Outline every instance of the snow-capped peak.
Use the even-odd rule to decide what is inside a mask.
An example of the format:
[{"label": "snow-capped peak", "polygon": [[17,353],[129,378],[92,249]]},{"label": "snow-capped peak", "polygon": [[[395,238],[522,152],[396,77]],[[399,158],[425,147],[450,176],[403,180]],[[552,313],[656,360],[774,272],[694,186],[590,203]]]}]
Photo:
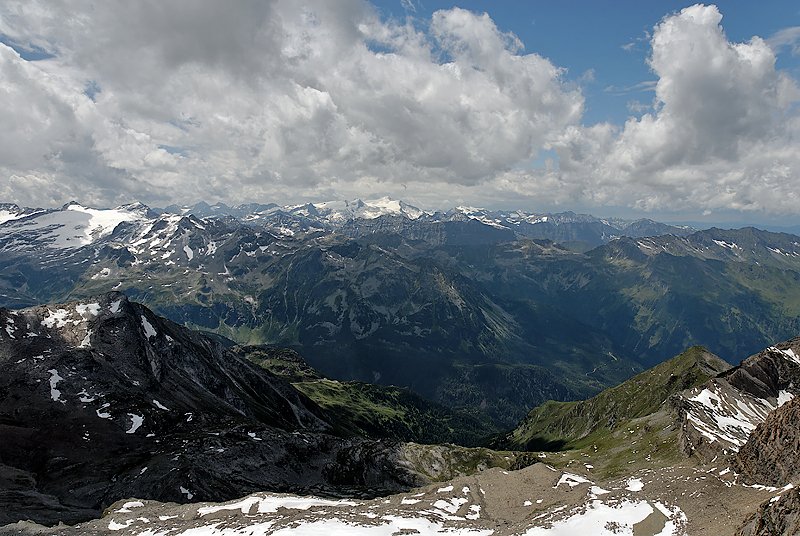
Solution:
[{"label": "snow-capped peak", "polygon": [[96,209],[83,206],[75,202],[70,202],[60,209],[31,214],[29,217],[12,219],[3,225],[3,231],[0,235],[4,249],[13,249],[44,246],[59,249],[76,248],[90,244],[111,234],[120,223],[146,219],[148,210],[144,205],[136,204],[110,209]]},{"label": "snow-capped peak", "polygon": [[21,218],[33,212],[31,209],[24,209],[15,204],[5,203],[0,203],[0,224],[9,221]]},{"label": "snow-capped peak", "polygon": [[400,200],[396,200],[389,197],[384,197],[376,199],[364,201],[360,199],[331,201],[306,205],[286,207],[289,212],[300,215],[308,216],[312,215],[320,217],[331,222],[341,222],[356,219],[373,219],[387,215],[401,216],[411,219],[417,219],[426,213],[422,210]]}]

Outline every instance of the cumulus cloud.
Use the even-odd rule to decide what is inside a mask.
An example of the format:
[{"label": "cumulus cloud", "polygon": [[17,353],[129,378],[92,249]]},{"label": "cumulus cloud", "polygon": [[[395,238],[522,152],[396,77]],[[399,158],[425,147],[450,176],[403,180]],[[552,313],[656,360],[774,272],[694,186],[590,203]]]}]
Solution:
[{"label": "cumulus cloud", "polygon": [[[138,182],[140,196],[150,201],[174,200],[190,192],[197,196],[235,200],[313,195],[337,185],[345,192],[353,192],[355,183],[389,190],[401,183],[476,185],[531,157],[582,116],[583,96],[562,82],[563,71],[537,54],[524,54],[519,39],[498,29],[489,16],[458,9],[436,12],[422,30],[407,22],[383,21],[368,3],[352,0],[338,3],[242,2],[234,10],[217,2],[106,2],[76,6],[55,2],[8,2],[1,8],[0,31],[17,49],[45,50],[54,56],[47,61],[26,62],[3,44],[4,54],[29,71],[26,77],[1,76],[16,101],[4,113],[22,109],[31,92],[54,77],[63,81],[42,100],[38,116],[13,118],[22,132],[38,132],[41,139],[6,144],[7,152],[21,154],[1,160],[5,176],[51,176],[51,191],[5,187],[5,196],[32,203],[66,194],[85,199],[87,191],[108,199],[131,196],[129,181]],[[55,164],[62,154],[50,145],[63,145],[81,152],[94,169],[105,166],[109,173],[78,173]],[[34,145],[49,152],[26,153]],[[41,120],[53,126],[44,135]]]},{"label": "cumulus cloud", "polygon": [[678,204],[691,209],[775,210],[781,212],[797,213],[800,159],[794,150],[797,146],[797,116],[791,107],[799,95],[794,80],[775,69],[775,55],[765,41],[756,36],[746,43],[729,43],[720,25],[722,17],[716,6],[695,5],[665,19],[656,27],[651,40],[652,51],[649,63],[658,80],[655,87],[654,111],[629,119],[621,129],[610,125],[572,129],[558,146],[563,171],[573,177],[592,177],[584,185],[592,192],[586,195],[598,204],[625,204],[647,210],[673,208]]},{"label": "cumulus cloud", "polygon": [[[657,80],[634,89],[655,89],[652,103],[636,103],[626,124],[582,125],[584,98],[577,83],[566,81],[565,70],[525,47],[518,37],[499,28],[490,16],[457,8],[435,12],[430,19],[387,20],[362,0],[292,2],[287,0],[237,2],[236,8],[209,0],[73,2],[9,0],[0,9],[0,86],[5,99],[0,118],[7,127],[0,136],[0,198],[40,206],[75,198],[94,204],[112,204],[136,198],[154,204],[200,200],[280,201],[391,194],[432,206],[456,203],[516,205],[535,199],[537,205],[613,205],[655,210],[680,204],[696,209],[769,209],[797,214],[798,133],[797,86],[789,76],[775,69],[774,46],[757,37],[746,43],[729,43],[720,25],[722,16],[714,6],[693,6],[662,20],[648,37],[652,51],[648,62]],[[49,58],[35,62],[25,51]]]}]

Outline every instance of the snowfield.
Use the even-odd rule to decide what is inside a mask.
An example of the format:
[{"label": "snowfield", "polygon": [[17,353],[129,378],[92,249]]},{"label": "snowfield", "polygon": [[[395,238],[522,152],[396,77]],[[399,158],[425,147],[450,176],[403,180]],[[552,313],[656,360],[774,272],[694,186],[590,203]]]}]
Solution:
[{"label": "snowfield", "polygon": [[[341,536],[397,536],[401,534],[464,536],[613,536],[641,534],[648,536],[685,536],[688,517],[679,507],[643,495],[644,483],[638,478],[620,482],[598,496],[599,487],[588,478],[572,473],[563,473],[541,464],[518,471],[490,470],[476,477],[466,477],[445,486],[431,485],[412,494],[403,494],[370,500],[328,499],[318,497],[263,493],[224,503],[204,503],[180,505],[135,500],[119,501],[105,518],[91,523],[102,528],[98,533],[111,533],[141,536]],[[517,501],[509,510],[507,493],[549,495],[548,499]],[[191,501],[192,492],[181,486],[181,492]],[[532,483],[536,489],[525,490],[524,482]],[[75,529],[87,529],[89,524]]]}]

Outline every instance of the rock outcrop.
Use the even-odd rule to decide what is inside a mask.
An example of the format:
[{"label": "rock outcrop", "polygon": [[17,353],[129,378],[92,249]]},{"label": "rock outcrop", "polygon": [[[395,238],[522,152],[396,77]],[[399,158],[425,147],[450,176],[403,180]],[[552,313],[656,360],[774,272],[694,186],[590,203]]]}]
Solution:
[{"label": "rock outcrop", "polygon": [[764,502],[755,514],[751,515],[737,531],[736,536],[778,536],[782,535],[789,536],[800,534],[800,490],[792,490],[778,497]]},{"label": "rock outcrop", "polygon": [[0,497],[0,525],[27,518],[41,523],[74,522],[98,516],[110,503],[128,496],[171,502],[230,499],[262,490],[339,496],[372,497],[428,482],[422,471],[405,459],[406,447],[397,442],[341,436],[327,412],[285,381],[211,338],[172,323],[116,292],[87,300],[13,311],[0,308]]},{"label": "rock outcrop", "polygon": [[758,426],[736,456],[737,471],[756,484],[780,487],[800,480],[800,421],[800,398],[796,398],[772,412],[763,423]]},{"label": "rock outcrop", "polygon": [[739,366],[700,386],[680,394],[674,401],[679,413],[681,428],[680,443],[685,453],[707,460],[720,456],[733,456],[743,447],[759,424],[763,423],[772,412],[800,393],[800,337],[772,346],[746,359]]}]

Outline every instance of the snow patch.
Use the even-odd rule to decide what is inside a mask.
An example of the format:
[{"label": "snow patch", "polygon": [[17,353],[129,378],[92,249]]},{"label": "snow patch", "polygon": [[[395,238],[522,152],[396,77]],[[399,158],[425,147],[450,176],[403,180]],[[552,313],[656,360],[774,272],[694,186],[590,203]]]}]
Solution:
[{"label": "snow patch", "polygon": [[784,350],[780,350],[774,347],[769,348],[770,351],[779,353],[789,360],[797,364],[800,364],[800,357],[790,348]]},{"label": "snow patch", "polygon": [[358,506],[356,502],[345,500],[333,500],[323,499],[311,496],[307,497],[264,495],[265,496],[256,495],[234,502],[220,505],[200,507],[197,512],[201,517],[213,513],[228,510],[239,510],[244,514],[252,511],[254,505],[258,505],[257,513],[275,513],[280,508],[307,510],[313,507],[333,507]]},{"label": "snow patch", "polygon": [[91,340],[92,330],[88,330],[85,337],[84,338],[78,346],[78,348],[89,348],[91,345]]},{"label": "snow patch", "polygon": [[581,476],[569,473],[563,473],[561,477],[555,486],[553,486],[554,489],[559,487],[560,485],[565,484],[569,485],[570,488],[573,488],[579,485],[584,483],[593,484],[591,481]]},{"label": "snow patch", "polygon": [[110,311],[112,314],[116,314],[120,312],[120,309],[122,301],[121,299],[114,301],[110,306]]},{"label": "snow patch", "polygon": [[145,332],[146,337],[149,339],[157,336],[157,332],[149,322],[145,316],[141,316],[141,323]]},{"label": "snow patch", "polygon": [[108,529],[114,531],[121,530],[127,528],[136,521],[133,519],[129,519],[123,524],[117,523],[116,521],[112,520],[109,522]]},{"label": "snow patch", "polygon": [[60,328],[64,327],[69,321],[67,319],[69,312],[64,309],[59,309],[55,311],[48,310],[47,315],[42,321],[42,324],[49,328],[54,328],[52,327]]},{"label": "snow patch", "polygon": [[575,513],[569,517],[555,522],[548,527],[534,527],[525,532],[523,536],[573,536],[580,535],[607,536],[632,535],[634,525],[642,521],[655,511],[649,503],[642,501],[623,501],[616,503],[605,503],[599,500],[594,500],[584,509]]},{"label": "snow patch", "polygon": [[644,486],[643,481],[639,478],[630,478],[627,482],[626,490],[634,492],[638,492],[642,490]]},{"label": "snow patch", "polygon": [[100,307],[99,303],[92,303],[90,304],[80,304],[75,306],[76,312],[84,318],[88,316],[92,317],[96,317],[100,311]]},{"label": "snow patch", "polygon": [[143,507],[144,503],[140,501],[130,501],[125,503],[124,503],[121,509],[116,510],[117,513],[130,513],[132,508],[136,508]]},{"label": "snow patch", "polygon": [[48,371],[51,375],[49,382],[50,384],[50,393],[52,401],[59,401],[63,404],[66,402],[60,399],[61,392],[56,387],[59,382],[63,380],[56,369],[49,369]]},{"label": "snow patch", "polygon": [[432,504],[434,507],[447,512],[453,515],[455,515],[461,507],[468,502],[465,498],[456,497],[451,499],[448,501],[442,500],[438,500]]},{"label": "snow patch", "polygon": [[101,406],[101,408],[96,410],[96,413],[99,418],[108,419],[110,420],[112,418],[110,413],[105,412],[101,411],[109,407],[111,403],[106,403]]},{"label": "snow patch", "polygon": [[474,505],[470,505],[469,509],[470,513],[468,513],[464,516],[468,519],[473,520],[475,520],[481,517],[480,516],[481,506],[480,505],[472,504]]},{"label": "snow patch", "polygon": [[714,243],[721,247],[723,247],[732,250],[742,250],[742,248],[736,244],[734,243],[728,243],[724,241],[716,240],[712,240]]},{"label": "snow patch", "polygon": [[140,428],[143,423],[144,418],[143,416],[130,413],[128,413],[128,416],[131,417],[132,421],[131,427],[126,431],[126,434],[132,434],[136,432]]}]

